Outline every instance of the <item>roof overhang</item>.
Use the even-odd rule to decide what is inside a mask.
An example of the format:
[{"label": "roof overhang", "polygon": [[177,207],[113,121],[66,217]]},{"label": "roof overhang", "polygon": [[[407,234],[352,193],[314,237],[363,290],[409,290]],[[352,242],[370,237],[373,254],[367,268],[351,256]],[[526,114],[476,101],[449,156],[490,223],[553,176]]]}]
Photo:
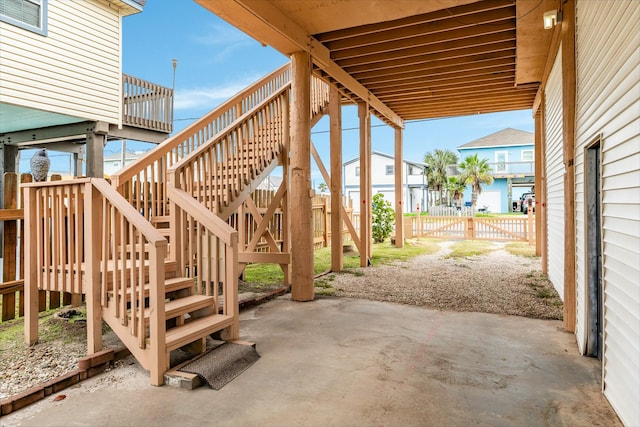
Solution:
[{"label": "roof overhang", "polygon": [[383,121],[401,128],[406,120],[465,115],[532,108],[544,69],[552,32],[543,30],[542,17],[545,10],[555,8],[558,0],[441,0],[437,1],[411,0],[380,0],[368,2],[343,0],[195,0],[200,4],[265,45],[269,45],[285,55],[304,50],[311,54],[316,73],[338,86],[346,102],[366,102]]}]

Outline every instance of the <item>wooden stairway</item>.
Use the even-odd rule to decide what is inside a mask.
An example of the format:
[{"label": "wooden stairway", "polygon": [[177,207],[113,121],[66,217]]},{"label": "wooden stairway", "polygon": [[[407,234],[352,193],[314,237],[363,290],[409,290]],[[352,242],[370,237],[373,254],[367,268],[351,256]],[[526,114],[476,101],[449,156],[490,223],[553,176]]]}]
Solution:
[{"label": "wooden stairway", "polygon": [[[25,222],[39,225],[25,229],[25,285],[30,299],[36,300],[38,289],[85,294],[87,306],[88,354],[102,349],[102,319],[107,323],[150,374],[152,385],[161,385],[169,364],[171,351],[187,346],[196,352],[204,350],[204,338],[222,330],[226,339],[239,339],[238,297],[239,255],[238,231],[229,225],[229,220],[255,189],[279,164],[286,163],[283,155],[288,143],[290,83],[290,67],[288,63],[246,89],[113,176],[111,186],[103,179],[91,178],[25,186]],[[314,76],[312,116],[317,119],[328,102],[328,86]],[[37,341],[37,313],[28,308],[25,338],[30,344]],[[288,254],[283,253],[276,259],[288,263]]]},{"label": "wooden stairway", "polygon": [[[218,313],[216,297],[195,294],[194,279],[187,277],[177,277],[176,265],[175,261],[165,261],[164,296],[165,296],[164,315],[166,332],[165,349],[167,362],[170,360],[169,352],[187,346],[196,354],[204,350],[204,337],[228,327],[233,323],[233,316]],[[144,301],[145,306],[143,319],[144,341],[145,347],[150,343],[149,326],[151,311],[148,303],[151,284],[145,283],[142,289],[135,290],[130,286],[121,287],[117,290],[110,289],[107,293],[107,304],[102,307],[102,318],[114,331],[120,337],[127,337],[129,333],[129,323],[137,321],[133,317],[131,306],[131,300]],[[132,339],[126,339],[130,342],[125,343],[145,369],[152,370],[152,362],[144,348],[140,348],[140,339],[135,344]],[[136,298],[135,292],[142,293],[142,298]],[[119,310],[126,310],[126,315],[120,315]],[[171,367],[167,364],[166,369]]]}]

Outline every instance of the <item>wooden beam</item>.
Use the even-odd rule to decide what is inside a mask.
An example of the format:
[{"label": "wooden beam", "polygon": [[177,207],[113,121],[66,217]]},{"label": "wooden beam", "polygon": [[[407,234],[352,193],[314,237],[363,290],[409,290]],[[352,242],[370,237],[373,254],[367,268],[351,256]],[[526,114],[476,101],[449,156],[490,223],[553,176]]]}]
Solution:
[{"label": "wooden beam", "polygon": [[370,116],[367,104],[360,102],[358,105],[358,110],[360,134],[360,157],[359,161],[360,167],[360,238],[361,242],[360,263],[361,267],[369,266],[371,253],[371,206],[372,202],[371,197],[371,156],[370,133]]},{"label": "wooden beam", "polygon": [[291,261],[291,253],[276,252],[278,253],[266,252],[238,252],[238,262],[243,264],[250,263],[267,263],[284,265],[285,264],[289,264]]},{"label": "wooden beam", "polygon": [[575,332],[576,320],[576,279],[575,275],[576,269],[575,260],[576,246],[575,213],[574,209],[575,201],[575,176],[574,163],[575,141],[575,112],[576,90],[575,39],[575,0],[567,0],[563,3],[562,36],[562,78],[563,114],[563,156],[565,168],[565,191],[564,206],[565,246],[564,261],[565,265],[564,274],[564,311],[563,319],[564,327],[567,331]]},{"label": "wooden beam", "polygon": [[311,55],[314,62],[329,75],[359,98],[369,102],[374,109],[396,126],[404,127],[404,120],[376,97],[371,95],[367,89],[344,70],[332,59],[329,50],[279,9],[269,2],[245,0],[197,0],[195,1],[264,44],[268,44],[285,55],[290,55],[298,51],[303,51]]},{"label": "wooden beam", "polygon": [[543,142],[544,124],[542,121],[542,112],[539,110],[534,113],[534,124],[535,128],[534,137],[535,142],[534,149],[534,155],[535,159],[534,164],[535,172],[534,170],[535,204],[535,210],[536,252],[536,256],[543,256],[543,241],[547,241],[542,236],[543,230],[542,226],[544,219],[542,209],[542,202],[545,198],[542,193],[543,181],[543,172],[542,167],[544,154],[543,147]]},{"label": "wooden beam", "polygon": [[331,175],[330,180],[331,204],[331,271],[342,271],[343,267],[342,232],[343,228],[342,226],[343,222],[341,217],[342,197],[342,126],[341,103],[341,96],[334,84],[330,86],[329,101],[330,125],[330,163]]},{"label": "wooden beam", "polygon": [[[36,231],[32,225],[24,228],[24,235],[25,255],[24,259],[25,265],[24,269],[25,303],[25,324],[24,328],[25,338],[25,343],[29,346],[34,345],[38,339],[38,314],[39,310],[38,291],[38,259],[37,255],[38,251]],[[31,220],[36,219],[36,188],[25,186],[24,193],[24,207],[25,219]]]},{"label": "wooden beam", "polygon": [[86,134],[86,176],[91,177],[104,178],[104,148],[106,141],[106,135],[92,132]]},{"label": "wooden beam", "polygon": [[[362,253],[360,239],[351,220],[348,215],[342,203],[340,203],[340,213],[342,221],[344,222],[357,249],[358,253]],[[331,182],[331,178],[325,167],[323,162],[313,144],[312,142],[311,145],[312,155],[320,171],[323,178],[326,182]]]},{"label": "wooden beam", "polygon": [[321,42],[326,43],[346,38],[355,38],[364,35],[366,35],[414,26],[422,25],[449,18],[462,19],[469,16],[483,11],[512,6],[513,2],[509,0],[486,0],[482,2],[474,2],[470,4],[448,7],[442,10],[442,6],[434,7],[433,11],[397,19],[391,21],[379,22],[363,25],[353,28],[348,28],[331,31],[323,33],[317,36]]},{"label": "wooden beam", "polygon": [[[424,17],[419,24],[407,25],[394,28],[393,20],[384,30],[371,33],[357,35],[358,27],[354,28],[351,34],[345,34],[342,38],[331,41],[326,40],[320,35],[319,39],[332,51],[351,50],[362,47],[371,46],[383,46],[390,40],[400,41],[405,40],[410,45],[426,41],[424,37],[419,37],[420,40],[416,40],[416,34],[421,34],[427,32],[436,34],[443,33],[449,35],[449,39],[455,39],[461,37],[460,32],[476,29],[483,24],[511,20],[513,16],[512,5],[504,3],[498,7],[480,11],[475,4],[463,6],[470,9],[475,7],[474,11],[459,19],[451,13],[451,9],[441,10],[430,14],[434,18]],[[436,19],[435,15],[439,15]]]},{"label": "wooden beam", "polygon": [[502,10],[494,22],[473,24],[458,30],[450,32],[431,32],[419,35],[410,39],[386,41],[378,44],[332,52],[332,58],[339,64],[345,60],[358,57],[366,62],[383,54],[389,55],[388,60],[419,54],[424,46],[431,46],[433,50],[438,51],[438,45],[442,43],[451,43],[455,40],[464,40],[465,44],[469,45],[469,39],[476,39],[482,35],[499,33],[503,34],[501,40],[515,39],[515,33],[516,27],[510,10]]},{"label": "wooden beam", "polygon": [[291,136],[290,159],[290,206],[295,206],[296,214],[296,220],[291,222],[292,300],[297,301],[309,301],[314,299],[313,244],[313,226],[311,192],[310,143],[310,94],[311,72],[311,58],[308,52],[300,51],[291,55],[292,69],[292,77],[290,122]]},{"label": "wooden beam", "polygon": [[379,62],[364,64],[353,61],[355,65],[347,67],[342,65],[347,71],[364,84],[367,78],[376,78],[389,75],[410,73],[418,71],[431,70],[448,67],[455,68],[468,68],[471,63],[475,67],[486,67],[484,63],[500,60],[504,61],[511,58],[511,62],[515,62],[515,40],[495,41],[489,44],[471,47],[464,46],[458,49],[430,53],[427,59],[424,55],[408,56],[391,60],[381,58]]},{"label": "wooden beam", "polygon": [[403,200],[404,190],[403,180],[404,176],[403,163],[403,150],[402,129],[398,128],[394,128],[394,158],[395,162],[394,166],[395,178],[395,237],[396,241],[395,243],[397,248],[404,248],[404,243],[403,210],[404,204]]}]

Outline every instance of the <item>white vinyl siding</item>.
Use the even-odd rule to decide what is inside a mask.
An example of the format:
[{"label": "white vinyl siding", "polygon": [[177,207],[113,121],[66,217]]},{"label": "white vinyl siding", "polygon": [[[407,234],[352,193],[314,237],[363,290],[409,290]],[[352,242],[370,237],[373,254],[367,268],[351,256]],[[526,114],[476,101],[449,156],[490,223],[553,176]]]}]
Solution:
[{"label": "white vinyl siding", "polygon": [[602,232],[604,311],[604,338],[603,371],[604,393],[625,425],[640,426],[640,32],[637,27],[640,20],[640,3],[636,0],[619,0],[599,1],[579,0],[576,7],[577,27],[576,48],[577,58],[576,187],[577,262],[576,279],[578,310],[577,336],[582,349],[585,338],[586,316],[584,308],[586,301],[584,199],[584,149],[597,135],[601,135],[602,162]]},{"label": "white vinyl siding", "polygon": [[562,78],[561,61],[562,53],[560,49],[553,66],[545,90],[545,130],[547,193],[547,232],[548,276],[560,296],[564,301],[564,250],[565,244],[564,215],[564,202],[565,198],[564,183],[563,142],[562,111]]},{"label": "white vinyl siding", "polygon": [[0,82],[0,101],[25,107],[34,108],[89,120],[100,120],[119,125],[121,116],[121,65],[120,61],[121,17],[118,11],[91,0],[73,1],[48,1],[48,33],[45,37],[1,21],[3,66]]}]

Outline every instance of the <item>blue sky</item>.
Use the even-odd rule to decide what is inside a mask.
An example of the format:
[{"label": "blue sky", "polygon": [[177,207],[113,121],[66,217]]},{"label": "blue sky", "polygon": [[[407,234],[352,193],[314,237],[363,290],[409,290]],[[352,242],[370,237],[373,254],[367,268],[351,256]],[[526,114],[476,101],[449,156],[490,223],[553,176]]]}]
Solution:
[{"label": "blue sky", "polygon": [[[265,47],[191,0],[172,1],[166,0],[148,0],[143,13],[123,18],[123,72],[156,83],[171,87],[173,78],[172,58],[178,59],[175,77],[175,130],[180,130],[253,82],[287,62],[288,58],[269,47]],[[530,110],[413,122],[407,122],[404,134],[404,159],[421,162],[426,153],[436,148],[455,148],[465,143],[508,127],[529,131],[533,131],[534,124]],[[343,162],[358,157],[358,128],[357,108],[343,107]],[[372,117],[372,150],[393,154],[393,129]],[[326,116],[312,130],[312,139],[328,166],[329,122]],[[113,141],[105,149],[105,156],[119,152],[122,144]],[[151,145],[128,142],[128,149],[150,149]],[[314,184],[318,184],[321,180],[318,169],[312,161]]]}]

